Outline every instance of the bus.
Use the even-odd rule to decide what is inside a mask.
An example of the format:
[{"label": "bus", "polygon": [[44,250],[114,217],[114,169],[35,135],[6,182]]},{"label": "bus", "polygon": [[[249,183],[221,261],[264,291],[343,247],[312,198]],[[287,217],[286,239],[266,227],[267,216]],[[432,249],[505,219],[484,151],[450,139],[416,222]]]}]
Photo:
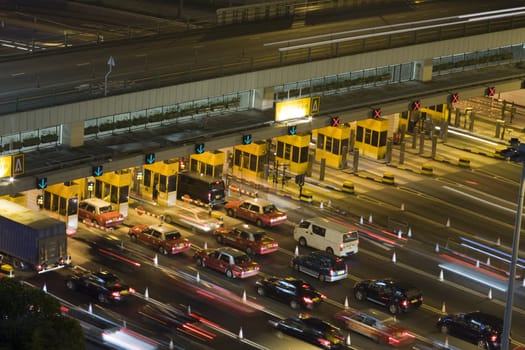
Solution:
[{"label": "bus", "polygon": [[178,173],[178,183],[177,196],[182,199],[186,198],[206,204],[212,207],[224,204],[225,200],[225,184],[223,180],[206,175],[186,171]]}]

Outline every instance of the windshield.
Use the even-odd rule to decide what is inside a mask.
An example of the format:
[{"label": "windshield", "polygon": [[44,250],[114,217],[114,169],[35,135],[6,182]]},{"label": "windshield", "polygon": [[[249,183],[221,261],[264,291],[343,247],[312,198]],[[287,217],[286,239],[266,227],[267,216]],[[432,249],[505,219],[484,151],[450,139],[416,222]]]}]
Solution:
[{"label": "windshield", "polygon": [[354,241],[358,239],[358,235],[357,231],[350,231],[347,233],[343,234],[343,242],[346,243]]},{"label": "windshield", "polygon": [[265,236],[265,234],[263,233],[254,233],[253,236],[255,241],[259,241],[263,239]]},{"label": "windshield", "polygon": [[112,212],[113,210],[112,206],[110,205],[106,206],[100,207],[100,213],[105,213]]},{"label": "windshield", "polygon": [[265,213],[269,213],[276,212],[277,210],[277,208],[273,205],[268,205],[263,207],[263,212]]},{"label": "windshield", "polygon": [[172,231],[165,234],[166,241],[167,240],[173,240],[181,238],[181,234],[180,233],[176,231]]},{"label": "windshield", "polygon": [[241,265],[239,264],[247,263],[251,261],[250,257],[247,255],[239,255],[234,258],[235,265],[236,264]]}]

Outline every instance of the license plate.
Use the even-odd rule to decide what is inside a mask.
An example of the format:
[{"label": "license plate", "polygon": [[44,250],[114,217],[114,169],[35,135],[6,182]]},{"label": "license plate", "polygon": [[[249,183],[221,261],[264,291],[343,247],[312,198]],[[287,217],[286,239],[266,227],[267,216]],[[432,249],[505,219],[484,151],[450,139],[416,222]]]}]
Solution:
[{"label": "license plate", "polygon": [[345,271],[339,271],[338,270],[337,275],[343,275]]},{"label": "license plate", "polygon": [[416,303],[420,300],[416,299],[414,299],[410,301],[412,302],[410,303]]},{"label": "license plate", "polygon": [[121,296],[122,295],[124,295],[128,294],[128,290],[124,290],[120,291]]}]

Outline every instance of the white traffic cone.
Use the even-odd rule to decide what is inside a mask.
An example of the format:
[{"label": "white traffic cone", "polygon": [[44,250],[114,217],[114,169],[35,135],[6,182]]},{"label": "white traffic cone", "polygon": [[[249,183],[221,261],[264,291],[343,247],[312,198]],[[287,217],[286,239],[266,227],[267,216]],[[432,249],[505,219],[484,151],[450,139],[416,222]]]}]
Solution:
[{"label": "white traffic cone", "polygon": [[174,344],[173,339],[170,339],[169,345],[169,349],[172,350],[174,349]]},{"label": "white traffic cone", "polygon": [[147,287],[146,288],[144,295],[144,296],[146,300],[149,299],[149,291]]},{"label": "white traffic cone", "polygon": [[402,232],[400,229],[398,232],[398,239],[402,239]]},{"label": "white traffic cone", "polygon": [[405,210],[405,206],[403,202],[401,205],[401,206],[400,210],[403,211]]},{"label": "white traffic cone", "polygon": [[238,339],[242,339],[244,338],[243,335],[243,330],[241,326],[239,332],[238,337],[240,338]]},{"label": "white traffic cone", "polygon": [[487,258],[486,264],[489,265],[491,264],[490,256],[488,257]]},{"label": "white traffic cone", "polygon": [[200,282],[200,276],[199,272],[197,272],[196,277],[196,281],[199,282]]},{"label": "white traffic cone", "polygon": [[203,248],[204,250],[208,249],[207,245],[207,241],[204,242],[204,247]]},{"label": "white traffic cone", "polygon": [[43,293],[47,293],[47,287],[45,282],[42,288],[42,290],[45,292]]},{"label": "white traffic cone", "polygon": [[435,250],[436,253],[439,253],[440,249],[439,245],[440,244],[436,243]]},{"label": "white traffic cone", "polygon": [[345,297],[344,306],[345,309],[348,309],[349,308],[349,304],[348,297]]},{"label": "white traffic cone", "polygon": [[412,236],[412,232],[410,226],[408,229],[407,235],[410,239]]},{"label": "white traffic cone", "polygon": [[363,216],[360,216],[360,218],[359,223],[361,224],[365,223],[364,222]]},{"label": "white traffic cone", "polygon": [[347,346],[351,346],[351,341],[350,334],[348,334],[346,338],[346,344]]},{"label": "white traffic cone", "polygon": [[439,281],[444,281],[444,273],[442,269],[440,272],[439,279]]},{"label": "white traffic cone", "polygon": [[496,245],[499,246],[501,245],[501,241],[500,238],[497,238]]},{"label": "white traffic cone", "polygon": [[368,222],[371,223],[373,222],[373,218],[371,213],[369,216]]},{"label": "white traffic cone", "polygon": [[492,300],[493,296],[492,295],[492,290],[490,287],[488,294],[488,299],[491,300]]},{"label": "white traffic cone", "polygon": [[247,299],[246,291],[244,289],[243,293],[242,298],[243,303],[246,303]]},{"label": "white traffic cone", "polygon": [[480,267],[480,263],[479,260],[476,260],[476,267],[479,268]]},{"label": "white traffic cone", "polygon": [[395,263],[397,262],[396,253],[394,252],[392,256],[392,262]]},{"label": "white traffic cone", "polygon": [[92,304],[91,302],[88,306],[88,313],[91,314],[93,313],[93,309]]},{"label": "white traffic cone", "polygon": [[158,265],[158,256],[156,253],[153,259],[154,265],[156,268]]},{"label": "white traffic cone", "polygon": [[297,246],[296,245],[294,255],[297,256],[299,256],[299,247]]},{"label": "white traffic cone", "polygon": [[443,300],[442,305],[441,312],[442,314],[446,314],[446,306],[444,301]]},{"label": "white traffic cone", "polygon": [[445,226],[448,227],[452,226],[451,225],[450,218],[448,218]]},{"label": "white traffic cone", "polygon": [[191,315],[192,312],[191,307],[189,304],[187,307],[187,314],[190,315]]}]

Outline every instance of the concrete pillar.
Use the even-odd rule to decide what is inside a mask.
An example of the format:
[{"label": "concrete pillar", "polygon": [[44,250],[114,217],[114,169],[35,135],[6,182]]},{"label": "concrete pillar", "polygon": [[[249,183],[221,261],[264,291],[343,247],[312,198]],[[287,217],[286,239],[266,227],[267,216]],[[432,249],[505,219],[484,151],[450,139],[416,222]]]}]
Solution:
[{"label": "concrete pillar", "polygon": [[424,82],[433,80],[432,79],[432,60],[430,57],[429,59],[425,59],[420,61],[416,61],[414,65],[414,69],[413,76],[414,80],[418,80]]},{"label": "concrete pillar", "polygon": [[424,151],[425,135],[425,133],[424,132],[420,132],[419,137],[419,155],[423,155]]},{"label": "concrete pillar", "polygon": [[390,163],[392,159],[393,141],[390,137],[387,141],[386,148],[386,152],[385,159],[386,163]]},{"label": "concrete pillar", "polygon": [[414,127],[413,130],[412,145],[412,149],[414,149],[416,148],[417,136],[419,133],[419,129],[418,127]]},{"label": "concrete pillar", "polygon": [[355,148],[353,154],[354,154],[353,163],[353,173],[356,174],[358,173],[359,157],[359,149],[357,148]]},{"label": "concrete pillar", "polygon": [[404,164],[405,151],[406,147],[406,142],[404,141],[402,141],[400,145],[400,153],[399,164]]},{"label": "concrete pillar", "polygon": [[254,94],[252,102],[250,105],[255,109],[261,110],[265,110],[273,108],[274,94],[274,87],[270,87],[266,88],[253,89],[253,94]]},{"label": "concrete pillar", "polygon": [[432,159],[434,159],[436,158],[437,148],[437,142],[438,138],[437,135],[433,135],[432,138],[432,146],[431,155]]},{"label": "concrete pillar", "polygon": [[61,124],[61,131],[62,143],[71,147],[78,147],[84,145],[84,121],[78,121],[73,123],[65,124]]},{"label": "concrete pillar", "polygon": [[320,170],[319,179],[320,181],[324,181],[325,176],[326,164],[326,159],[324,158],[322,158],[320,164]]}]

